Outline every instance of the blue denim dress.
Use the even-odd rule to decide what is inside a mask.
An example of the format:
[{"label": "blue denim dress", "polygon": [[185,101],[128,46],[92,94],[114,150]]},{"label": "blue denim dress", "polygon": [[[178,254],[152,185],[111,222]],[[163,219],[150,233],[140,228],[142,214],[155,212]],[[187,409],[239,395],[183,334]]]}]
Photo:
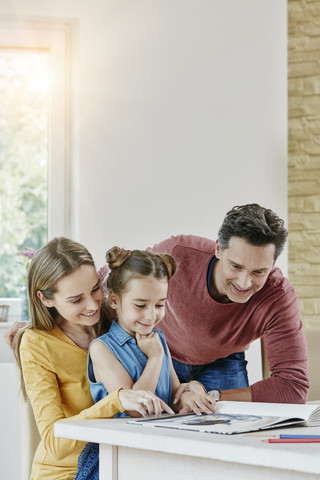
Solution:
[{"label": "blue denim dress", "polygon": [[[108,332],[92,342],[99,341],[103,342],[123,365],[134,382],[138,380],[143,372],[148,359],[140,349],[137,344],[135,339],[118,325],[117,321],[113,321],[109,331]],[[171,375],[169,354],[164,334],[158,330],[153,331],[157,332],[164,351],[162,366],[159,377],[157,387],[154,393],[166,403],[170,405],[172,392],[171,387]],[[92,363],[90,355],[90,348],[89,346],[88,359],[88,376],[90,384],[90,389],[92,397],[95,403],[105,397],[108,393],[104,385],[100,382],[95,381]]]},{"label": "blue denim dress", "polygon": [[[94,341],[102,341],[111,351],[126,369],[134,382],[139,379],[147,363],[147,358],[139,348],[135,339],[119,326],[114,320],[109,331]],[[99,480],[99,444],[88,443],[79,456],[77,474],[74,480]],[[164,351],[162,366],[159,377],[157,387],[154,393],[166,403],[170,406],[172,393],[171,382],[171,370],[169,353],[164,334],[158,330],[154,330],[158,335]],[[105,397],[108,393],[103,383],[95,381],[92,362],[90,355],[90,348],[89,346],[88,357],[88,375],[91,394],[95,403]],[[118,416],[125,416],[124,412],[116,415]]]}]

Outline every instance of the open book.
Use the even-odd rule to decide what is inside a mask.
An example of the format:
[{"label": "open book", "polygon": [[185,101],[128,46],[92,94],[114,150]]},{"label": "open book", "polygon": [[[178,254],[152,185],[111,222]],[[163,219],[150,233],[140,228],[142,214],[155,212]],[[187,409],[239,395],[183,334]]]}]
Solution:
[{"label": "open book", "polygon": [[126,421],[129,423],[151,427],[157,427],[205,432],[209,433],[226,434],[233,434],[261,430],[300,424],[303,426],[320,426],[320,405],[310,404],[289,404],[246,402],[221,401],[217,403],[217,412],[208,415],[204,414],[198,416],[194,414],[180,415],[170,415],[152,416],[148,418],[131,419]]}]

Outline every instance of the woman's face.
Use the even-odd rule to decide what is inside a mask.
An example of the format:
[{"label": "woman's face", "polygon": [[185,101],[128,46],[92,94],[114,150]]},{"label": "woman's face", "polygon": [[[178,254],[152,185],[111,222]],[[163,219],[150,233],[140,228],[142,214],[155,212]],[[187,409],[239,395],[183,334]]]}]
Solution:
[{"label": "woman's face", "polygon": [[97,324],[100,318],[100,311],[103,294],[102,288],[95,268],[91,265],[84,264],[72,273],[61,278],[57,284],[57,291],[52,301],[45,299],[40,291],[38,291],[38,296],[46,307],[55,307],[62,319],[68,322],[79,325],[90,326]]}]

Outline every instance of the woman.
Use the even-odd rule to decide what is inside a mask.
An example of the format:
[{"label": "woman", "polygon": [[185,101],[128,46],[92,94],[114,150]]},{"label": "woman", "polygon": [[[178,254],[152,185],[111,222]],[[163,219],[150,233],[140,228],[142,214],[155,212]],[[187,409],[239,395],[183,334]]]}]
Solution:
[{"label": "woman", "polygon": [[31,480],[69,480],[74,479],[77,469],[78,456],[85,444],[81,442],[54,437],[54,423],[61,420],[76,420],[111,417],[126,410],[135,410],[144,416],[151,413],[159,413],[163,410],[173,413],[167,405],[150,392],[118,389],[94,405],[90,392],[86,371],[88,347],[91,341],[109,329],[110,321],[101,286],[92,257],[84,246],[66,238],[55,238],[40,249],[33,258],[29,266],[27,279],[30,310],[30,321],[25,328],[17,333],[14,339],[13,348],[21,372],[22,390],[30,401],[41,438],[32,466]]}]

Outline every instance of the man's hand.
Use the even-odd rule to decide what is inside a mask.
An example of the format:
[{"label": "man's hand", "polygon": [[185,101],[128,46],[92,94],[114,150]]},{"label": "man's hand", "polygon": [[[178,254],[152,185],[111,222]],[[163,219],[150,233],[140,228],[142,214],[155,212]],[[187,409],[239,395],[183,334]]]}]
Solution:
[{"label": "man's hand", "polygon": [[4,335],[4,338],[9,347],[12,349],[12,345],[13,339],[16,333],[18,333],[22,328],[26,327],[27,323],[28,322],[15,321],[6,331]]}]

